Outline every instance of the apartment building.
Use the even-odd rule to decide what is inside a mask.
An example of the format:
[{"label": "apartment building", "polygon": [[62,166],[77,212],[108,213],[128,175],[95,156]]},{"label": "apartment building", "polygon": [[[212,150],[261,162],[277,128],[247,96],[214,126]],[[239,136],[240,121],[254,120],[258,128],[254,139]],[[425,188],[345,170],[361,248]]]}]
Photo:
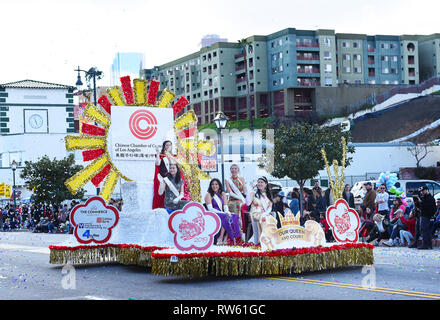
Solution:
[{"label": "apartment building", "polygon": [[419,63],[420,72],[420,76],[421,80],[426,80],[436,76],[440,76],[440,33],[430,35],[426,36],[418,36]]},{"label": "apartment building", "polygon": [[[421,36],[404,35],[398,36],[335,33],[335,30],[298,30],[294,28],[288,28],[266,36],[256,35],[247,38],[245,45],[238,43],[218,42],[199,51],[163,65],[154,67],[152,77],[160,82],[161,88],[169,88],[179,95],[185,96],[191,103],[186,109],[193,108],[198,116],[199,124],[212,123],[216,113],[221,110],[232,120],[266,117],[270,115],[281,116],[291,116],[312,110],[316,107],[316,90],[327,87],[338,89],[342,85],[374,85],[378,86],[419,84],[419,65],[423,65],[425,69],[438,67],[438,53],[434,52],[436,58],[426,66],[419,63],[419,50],[423,50],[423,55],[430,55],[426,43],[432,43],[431,38],[424,38],[420,45]],[[439,40],[434,34],[434,43]]]}]

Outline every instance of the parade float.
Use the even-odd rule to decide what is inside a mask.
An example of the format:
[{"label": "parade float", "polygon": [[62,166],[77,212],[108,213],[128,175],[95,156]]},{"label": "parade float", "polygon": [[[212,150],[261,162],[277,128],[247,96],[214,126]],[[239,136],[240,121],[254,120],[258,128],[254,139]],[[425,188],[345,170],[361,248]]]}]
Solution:
[{"label": "parade float", "polygon": [[[337,242],[327,243],[321,226],[316,221],[308,221],[301,227],[298,213],[280,216],[281,228],[277,228],[277,219],[272,215],[267,215],[259,221],[261,229],[260,244],[244,243],[225,245],[214,245],[214,236],[220,231],[220,219],[216,213],[208,211],[202,202],[200,180],[211,178],[197,164],[201,154],[208,155],[215,154],[215,146],[212,141],[200,140],[197,128],[197,118],[193,110],[184,110],[190,103],[182,96],[178,100],[172,91],[164,89],[158,98],[159,82],[152,80],[131,79],[127,76],[121,78],[121,86],[112,87],[98,99],[98,105],[88,104],[83,113],[95,124],[82,124],[79,135],[70,135],[65,138],[67,151],[82,150],[83,159],[88,165],[64,183],[73,195],[89,182],[100,188],[100,194],[75,207],[71,212],[70,221],[74,228],[73,236],[63,244],[50,246],[50,264],[72,264],[117,263],[151,268],[153,274],[191,277],[214,276],[253,276],[290,274],[373,264],[373,245],[358,242],[359,218],[356,212],[342,199],[343,177],[331,185],[334,199],[338,199],[327,211],[327,218]],[[157,149],[166,140],[173,141],[176,151],[174,157],[188,185],[189,201],[184,207],[169,214],[164,208],[152,209],[153,195],[153,184]],[[124,204],[120,212],[109,203],[119,180]],[[339,166],[334,162],[335,171]]]}]

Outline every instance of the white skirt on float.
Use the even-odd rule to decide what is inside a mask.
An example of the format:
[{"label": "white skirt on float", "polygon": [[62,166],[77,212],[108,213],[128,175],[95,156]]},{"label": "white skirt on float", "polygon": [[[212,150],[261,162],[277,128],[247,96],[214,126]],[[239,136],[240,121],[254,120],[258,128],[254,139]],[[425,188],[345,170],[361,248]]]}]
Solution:
[{"label": "white skirt on float", "polygon": [[125,183],[121,186],[123,203],[122,210],[119,214],[119,220],[118,224],[115,228],[109,243],[116,244],[136,244],[142,246],[162,246],[166,247],[173,246],[173,237],[168,227],[169,213],[164,209],[152,209],[153,191],[153,181],[144,183],[136,182],[129,182]]}]

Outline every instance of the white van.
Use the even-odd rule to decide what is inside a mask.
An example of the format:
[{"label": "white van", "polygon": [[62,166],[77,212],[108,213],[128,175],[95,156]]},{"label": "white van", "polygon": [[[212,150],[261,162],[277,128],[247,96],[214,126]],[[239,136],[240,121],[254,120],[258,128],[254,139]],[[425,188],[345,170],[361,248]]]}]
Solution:
[{"label": "white van", "polygon": [[[402,188],[403,192],[406,196],[405,200],[410,204],[414,203],[413,202],[412,196],[414,196],[419,188],[425,185],[429,188],[430,192],[436,199],[440,197],[440,183],[432,180],[398,180],[395,185],[396,188]],[[353,193],[355,200],[355,205],[359,206],[362,204],[366,191],[364,184],[367,182],[371,182],[375,190],[377,189],[377,180],[370,180],[366,181],[362,181],[356,182],[351,191]],[[395,197],[390,194],[390,201]]]},{"label": "white van", "polygon": [[418,191],[418,189],[424,186],[425,184],[429,189],[430,193],[435,197],[439,195],[440,193],[440,183],[437,182],[432,180],[398,180],[395,185],[396,188],[402,188],[405,195],[406,195],[406,199],[405,199],[408,203],[412,205],[413,201],[412,197],[416,195]]}]

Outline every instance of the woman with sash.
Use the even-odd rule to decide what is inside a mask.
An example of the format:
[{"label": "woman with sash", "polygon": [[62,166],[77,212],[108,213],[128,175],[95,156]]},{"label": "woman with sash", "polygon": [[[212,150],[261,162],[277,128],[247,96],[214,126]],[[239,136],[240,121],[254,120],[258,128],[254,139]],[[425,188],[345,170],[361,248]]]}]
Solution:
[{"label": "woman with sash", "polygon": [[252,218],[253,222],[253,227],[254,243],[259,243],[259,235],[261,235],[261,224],[260,222],[263,217],[271,214],[273,204],[272,197],[271,193],[269,189],[269,184],[267,178],[263,176],[263,177],[258,178],[256,192],[251,191],[247,200],[246,199],[247,203],[250,203],[250,214]]},{"label": "woman with sash", "polygon": [[175,211],[183,208],[189,201],[183,200],[184,194],[184,184],[177,164],[174,163],[169,165],[169,173],[165,178],[159,173],[157,178],[160,182],[158,194],[164,196],[164,202],[165,208],[168,212],[170,214]]},{"label": "woman with sash", "polygon": [[219,179],[214,178],[210,182],[209,186],[208,191],[205,196],[205,203],[207,207],[208,211],[216,213],[220,218],[222,227],[219,233],[214,238],[217,244],[227,244],[226,235],[235,243],[237,239],[241,239],[240,229],[238,216],[230,213],[228,206],[228,201],[222,185]]},{"label": "woman with sash", "polygon": [[[159,195],[158,191],[160,183],[158,179],[158,173],[163,177],[165,177],[169,174],[170,164],[177,164],[176,160],[172,153],[172,142],[168,140],[163,142],[161,151],[157,150],[156,160],[155,164],[154,185],[154,193],[153,198],[152,209],[160,208],[164,208],[164,194]],[[190,200],[188,188],[185,180],[182,173],[180,173],[181,178],[184,184],[184,200]]]},{"label": "woman with sash", "polygon": [[225,185],[226,189],[229,194],[229,199],[228,203],[229,211],[239,216],[240,217],[239,221],[242,232],[245,233],[245,229],[244,214],[242,216],[242,212],[241,208],[246,201],[245,198],[247,191],[245,180],[243,177],[238,176],[240,170],[237,164],[232,164],[230,168],[231,177],[225,179]]}]

